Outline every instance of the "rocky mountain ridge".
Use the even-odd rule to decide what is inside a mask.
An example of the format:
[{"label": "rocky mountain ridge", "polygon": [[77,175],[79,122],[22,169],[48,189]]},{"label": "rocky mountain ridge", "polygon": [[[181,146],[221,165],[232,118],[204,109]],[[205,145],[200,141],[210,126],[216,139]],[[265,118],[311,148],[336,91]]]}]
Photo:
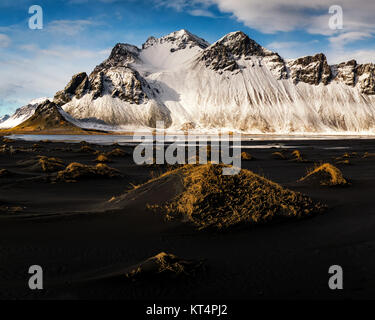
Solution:
[{"label": "rocky mountain ridge", "polygon": [[158,39],[153,37],[148,38],[141,49],[129,44],[116,44],[108,58],[96,67],[91,74],[81,73],[74,75],[64,89],[56,93],[53,102],[72,117],[81,120],[90,120],[114,128],[154,127],[157,121],[164,121],[167,127],[180,128],[186,125],[196,128],[226,128],[251,132],[349,132],[375,131],[375,64],[358,64],[353,60],[330,66],[325,55],[321,53],[292,60],[285,60],[277,53],[263,47],[239,30],[231,33],[211,44],[185,30],[180,30]]}]

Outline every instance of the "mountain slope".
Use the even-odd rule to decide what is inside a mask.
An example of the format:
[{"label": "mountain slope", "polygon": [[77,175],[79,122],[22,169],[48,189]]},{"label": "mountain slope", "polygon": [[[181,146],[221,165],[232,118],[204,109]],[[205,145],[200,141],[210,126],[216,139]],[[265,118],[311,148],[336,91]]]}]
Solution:
[{"label": "mountain slope", "polygon": [[46,100],[46,101],[38,105],[33,115],[28,119],[22,123],[15,127],[9,130],[14,133],[43,132],[69,134],[80,134],[87,133],[85,130],[74,124],[75,120],[68,115],[59,107],[53,102]]},{"label": "mountain slope", "polygon": [[4,122],[10,118],[10,116],[8,115],[3,115],[5,116],[1,116],[0,119],[0,124]]},{"label": "mountain slope", "polygon": [[232,32],[211,45],[204,40],[185,30],[180,30],[158,39],[150,37],[141,49],[128,44],[116,44],[107,60],[96,67],[90,75],[83,73],[75,75],[65,88],[54,96],[54,102],[71,116],[79,120],[79,125],[85,124],[86,128],[97,127],[99,122],[103,128],[126,129],[154,127],[157,121],[164,121],[166,128],[179,129],[188,125],[200,129],[224,128],[255,133],[375,133],[375,66],[371,64],[357,64],[354,60],[330,67],[324,54],[319,54],[286,61],[276,53],[264,48],[242,32]]},{"label": "mountain slope", "polygon": [[0,124],[0,129],[7,129],[15,127],[31,117],[34,113],[37,107],[48,99],[49,98],[39,98],[31,101],[26,105],[17,109],[15,113],[5,121],[1,123]]}]

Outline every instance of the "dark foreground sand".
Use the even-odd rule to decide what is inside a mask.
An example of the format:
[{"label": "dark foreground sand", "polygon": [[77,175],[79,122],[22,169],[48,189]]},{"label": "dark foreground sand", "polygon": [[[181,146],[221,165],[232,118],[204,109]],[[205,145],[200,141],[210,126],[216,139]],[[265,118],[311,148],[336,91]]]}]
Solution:
[{"label": "dark foreground sand", "polygon": [[[137,166],[133,164],[130,148],[122,147],[129,155],[114,157],[108,165],[119,170],[123,177],[107,179],[88,179],[72,183],[49,183],[46,173],[41,173],[16,163],[41,155],[60,158],[67,164],[74,162],[93,165],[96,156],[89,152],[78,151],[82,145],[39,142],[40,148],[33,148],[33,143],[7,141],[7,145],[22,151],[11,154],[0,152],[0,169],[8,169],[13,175],[0,177],[0,299],[143,299],[148,300],[171,299],[205,299],[228,298],[232,299],[305,298],[375,298],[375,157],[362,158],[365,152],[375,153],[375,145],[373,140],[338,140],[332,141],[305,141],[279,142],[299,148],[310,163],[273,159],[274,149],[247,149],[256,159],[243,162],[243,166],[295,191],[299,191],[327,205],[328,209],[324,214],[308,219],[222,232],[198,231],[191,226],[178,221],[165,221],[161,215],[145,208],[150,199],[139,197],[120,210],[112,212],[97,212],[104,202],[128,189],[147,181],[166,168],[154,166]],[[205,260],[205,267],[194,276],[174,279],[154,278],[132,282],[120,277],[106,277],[112,274],[120,274],[123,270],[163,251],[188,259]],[[341,156],[346,152],[357,152],[348,165],[337,165],[351,182],[350,187],[321,187],[296,183],[316,161],[333,162],[333,158]],[[28,289],[28,267],[37,264],[44,268],[44,290],[35,292]],[[344,291],[330,291],[328,287],[328,267],[337,264],[344,268]],[[90,146],[105,153],[117,147],[111,146]],[[154,193],[155,198],[165,196],[166,190]],[[325,149],[345,146],[349,149]],[[260,143],[249,141],[248,145]]]}]

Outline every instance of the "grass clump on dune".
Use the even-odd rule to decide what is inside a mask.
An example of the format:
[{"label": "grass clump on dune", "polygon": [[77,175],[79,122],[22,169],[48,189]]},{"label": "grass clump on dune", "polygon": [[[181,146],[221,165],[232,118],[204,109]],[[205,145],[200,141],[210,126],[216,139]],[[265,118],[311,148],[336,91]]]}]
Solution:
[{"label": "grass clump on dune", "polygon": [[198,269],[202,268],[202,262],[198,261],[188,260],[182,259],[172,254],[161,252],[155,256],[150,258],[139,264],[129,268],[125,272],[125,276],[127,279],[136,280],[147,277],[152,276],[158,275],[163,276],[169,276],[175,277],[183,275],[187,276],[194,275]]},{"label": "grass clump on dune", "polygon": [[241,155],[241,160],[249,160],[247,161],[253,160],[253,158],[251,154],[247,152],[242,152]]},{"label": "grass clump on dune", "polygon": [[56,180],[58,181],[71,182],[75,182],[80,179],[85,178],[93,178],[97,177],[108,178],[114,178],[122,176],[119,171],[104,164],[100,163],[95,166],[91,166],[78,163],[74,163],[69,164],[64,170],[58,172]]},{"label": "grass clump on dune", "polygon": [[295,150],[292,152],[292,156],[295,157],[290,161],[299,162],[307,162],[304,158],[302,154],[299,150]]},{"label": "grass clump on dune", "polygon": [[222,175],[223,165],[216,165],[208,164],[197,166],[187,165],[170,173],[180,175],[183,191],[170,201],[160,206],[153,206],[153,208],[160,208],[167,213],[167,218],[172,218],[177,215],[182,215],[201,229],[212,227],[219,229],[228,228],[236,225],[265,223],[280,218],[297,218],[308,216],[322,211],[322,205],[313,203],[311,199],[301,194],[284,188],[279,185],[248,170],[241,170],[239,174],[231,176]]},{"label": "grass clump on dune", "polygon": [[273,152],[272,155],[273,158],[277,160],[286,160],[287,158],[287,156],[281,151],[282,152],[276,151],[278,152]]},{"label": "grass clump on dune", "polygon": [[103,163],[107,163],[112,161],[106,156],[107,155],[102,154],[101,154],[96,158],[95,162]]},{"label": "grass clump on dune", "polygon": [[6,169],[0,169],[0,178],[4,177],[8,177],[12,175],[11,172]]},{"label": "grass clump on dune", "polygon": [[341,171],[336,167],[329,163],[325,163],[323,164],[317,165],[313,168],[308,171],[307,175],[299,180],[299,182],[312,183],[318,184],[324,186],[345,186],[350,184],[344,177]]},{"label": "grass clump on dune", "polygon": [[375,158],[375,153],[373,153],[365,152],[363,156],[363,158],[367,159],[370,158]]},{"label": "grass clump on dune", "polygon": [[116,148],[111,151],[107,152],[106,155],[108,157],[123,157],[127,155],[127,153],[123,150],[119,148]]},{"label": "grass clump on dune", "polygon": [[23,161],[19,161],[17,164],[22,167],[25,167],[34,172],[44,172],[49,173],[56,172],[65,168],[65,164],[64,163],[61,159],[52,157],[42,156],[38,156],[32,159]]}]

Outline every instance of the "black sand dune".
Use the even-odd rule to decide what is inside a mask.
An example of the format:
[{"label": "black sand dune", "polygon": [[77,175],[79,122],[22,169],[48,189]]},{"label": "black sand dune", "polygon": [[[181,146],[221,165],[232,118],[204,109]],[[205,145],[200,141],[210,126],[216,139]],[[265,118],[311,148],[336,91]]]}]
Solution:
[{"label": "black sand dune", "polygon": [[[149,191],[147,181],[166,172],[166,166],[135,166],[131,156],[131,148],[119,146],[93,146],[104,155],[116,148],[124,149],[126,156],[111,158],[112,162],[108,165],[121,173],[121,177],[80,179],[74,183],[54,183],[44,178],[57,173],[32,172],[16,163],[40,156],[59,158],[67,165],[76,162],[89,166],[95,166],[96,154],[77,152],[81,145],[40,142],[38,150],[28,153],[0,153],[0,168],[17,174],[6,178],[0,177],[0,253],[2,260],[0,267],[0,299],[35,299],[140,299],[144,300],[226,298],[240,299],[305,298],[331,299],[348,298],[375,298],[375,225],[373,193],[375,189],[375,158],[363,155],[375,153],[375,146],[372,140],[340,140],[336,141],[280,141],[281,147],[293,146],[292,151],[298,148],[309,163],[273,159],[272,153],[279,151],[275,149],[254,149],[250,152],[254,159],[242,162],[244,168],[279,184],[284,188],[304,194],[314,201],[327,205],[327,210],[322,214],[305,219],[290,220],[283,223],[260,225],[223,232],[215,230],[201,230],[178,219],[166,220],[163,214],[147,209]],[[186,261],[205,261],[206,270],[197,272],[194,277],[185,277],[168,280],[151,277],[134,281],[123,281],[118,278],[107,278],[112,274],[119,274],[162,252],[172,253]],[[350,158],[351,165],[334,164],[351,183],[348,188],[336,187],[330,188],[296,182],[315,164],[330,162],[346,153],[356,152],[358,156]],[[157,205],[181,192],[179,180],[166,175],[166,180],[158,179],[152,189]],[[45,291],[33,292],[27,289],[28,267],[35,264],[42,265],[45,272]],[[328,267],[339,263],[344,269],[344,291],[332,291],[328,289]],[[120,207],[110,208],[104,212],[99,207],[114,197],[124,197]],[[0,142],[18,148],[32,149],[33,142]],[[246,143],[250,145],[268,144],[268,141]],[[140,185],[136,194],[130,191]]]}]

